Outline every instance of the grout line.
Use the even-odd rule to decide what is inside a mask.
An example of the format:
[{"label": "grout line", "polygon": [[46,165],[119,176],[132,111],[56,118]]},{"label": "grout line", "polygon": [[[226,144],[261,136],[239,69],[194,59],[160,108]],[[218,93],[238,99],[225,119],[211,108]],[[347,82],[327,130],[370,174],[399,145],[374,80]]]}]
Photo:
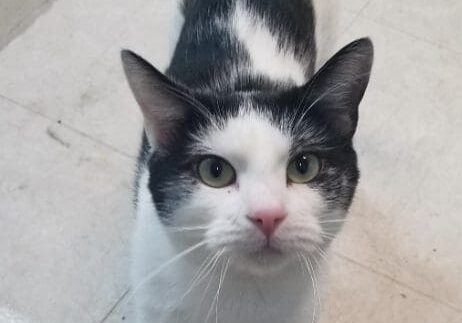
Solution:
[{"label": "grout line", "polygon": [[114,311],[127,295],[129,293],[130,289],[130,287],[128,287],[125,291],[116,301],[110,309],[106,314],[98,323],[104,323]]},{"label": "grout line", "polygon": [[462,309],[451,303],[437,298],[432,295],[417,289],[406,283],[402,282],[391,276],[385,273],[379,271],[369,266],[355,260],[337,251],[332,251],[334,255],[335,255],[344,260],[354,264],[360,267],[377,275],[387,279],[400,286],[410,290],[434,302],[449,308],[459,313],[462,313]]},{"label": "grout line", "polygon": [[119,154],[124,157],[131,159],[136,159],[136,157],[127,153],[123,151],[118,148],[106,143],[105,142],[93,137],[90,135],[70,125],[63,122],[58,122],[57,120],[50,117],[38,111],[32,109],[12,99],[0,94],[0,98],[31,113],[35,114],[45,119],[54,123],[58,123],[65,128],[81,136],[107,148],[108,149]]}]

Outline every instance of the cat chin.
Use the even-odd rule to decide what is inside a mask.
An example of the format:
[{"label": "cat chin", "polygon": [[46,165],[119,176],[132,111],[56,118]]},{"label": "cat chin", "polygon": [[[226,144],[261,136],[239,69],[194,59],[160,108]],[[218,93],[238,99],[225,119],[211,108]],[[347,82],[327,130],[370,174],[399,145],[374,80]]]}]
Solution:
[{"label": "cat chin", "polygon": [[261,276],[276,275],[284,272],[286,268],[296,263],[297,259],[296,254],[286,252],[282,252],[274,249],[265,248],[257,252],[251,253],[236,252],[228,253],[232,260],[229,265],[237,272],[244,274],[256,276]]}]

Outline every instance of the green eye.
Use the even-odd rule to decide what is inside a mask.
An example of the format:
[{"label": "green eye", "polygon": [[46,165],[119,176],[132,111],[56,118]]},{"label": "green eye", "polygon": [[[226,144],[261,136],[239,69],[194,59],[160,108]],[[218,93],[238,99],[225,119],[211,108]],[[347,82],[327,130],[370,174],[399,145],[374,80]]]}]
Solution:
[{"label": "green eye", "polygon": [[217,188],[221,188],[232,184],[235,180],[235,171],[229,163],[223,159],[215,156],[209,156],[202,160],[199,164],[197,169],[200,179],[206,184],[212,187]]},{"label": "green eye", "polygon": [[290,181],[296,183],[306,183],[312,180],[319,174],[321,167],[321,163],[319,159],[315,155],[309,154],[301,154],[290,161],[287,170],[287,176]]}]

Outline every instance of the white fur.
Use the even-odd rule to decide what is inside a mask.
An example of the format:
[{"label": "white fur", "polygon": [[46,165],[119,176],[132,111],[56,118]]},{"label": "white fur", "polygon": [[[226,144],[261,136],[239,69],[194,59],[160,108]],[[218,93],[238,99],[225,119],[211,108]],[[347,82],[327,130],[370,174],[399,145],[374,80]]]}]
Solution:
[{"label": "white fur", "polygon": [[[318,192],[303,185],[287,185],[285,172],[289,158],[290,137],[280,129],[273,126],[266,116],[243,106],[240,115],[229,120],[220,130],[214,128],[202,138],[203,149],[227,159],[235,168],[237,175],[237,184],[227,188],[215,189],[202,184],[173,216],[174,227],[164,226],[157,216],[150,192],[147,187],[149,174],[146,168],[142,173],[138,197],[137,224],[134,243],[132,277],[138,323],[150,322],[165,323],[179,322],[200,323],[212,322],[231,323],[241,322],[264,323],[300,323],[310,321],[316,304],[313,283],[297,257],[297,250],[305,254],[314,254],[314,248],[321,240],[321,228],[318,221],[326,211],[325,203]],[[282,256],[278,254],[264,254],[261,260],[256,252],[266,244],[265,236],[245,217],[250,211],[273,205],[281,205],[289,215],[276,231],[272,245],[283,252]],[[214,255],[224,250],[215,267],[198,285],[191,289],[190,284],[199,268],[209,255]],[[175,256],[207,238],[207,244],[170,263]],[[206,230],[188,232],[174,229],[193,226],[207,226]]]},{"label": "white fur", "polygon": [[238,1],[235,10],[232,20],[233,32],[246,49],[251,59],[251,66],[252,72],[256,75],[264,75],[275,81],[289,82],[298,85],[304,84],[306,80],[304,66],[296,59],[293,49],[288,45],[281,49],[278,48],[278,36],[271,33],[264,20],[252,13]]}]

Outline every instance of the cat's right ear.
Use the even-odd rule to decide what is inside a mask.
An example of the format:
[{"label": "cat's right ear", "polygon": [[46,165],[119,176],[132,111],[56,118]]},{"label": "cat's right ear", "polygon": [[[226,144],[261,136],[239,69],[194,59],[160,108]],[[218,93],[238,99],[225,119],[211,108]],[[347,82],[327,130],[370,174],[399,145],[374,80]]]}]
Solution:
[{"label": "cat's right ear", "polygon": [[128,82],[136,100],[141,108],[144,118],[144,122],[145,132],[151,146],[162,146],[167,145],[175,140],[176,134],[184,123],[191,104],[195,104],[194,100],[191,96],[187,94],[185,89],[171,80],[160,72],[145,60],[136,54],[128,50],[122,50],[121,56],[124,69]]},{"label": "cat's right ear", "polygon": [[346,46],[336,53],[314,76],[304,87],[303,102],[302,106],[311,111],[311,117],[315,115],[323,119],[323,123],[327,125],[341,138],[351,139],[355,132],[358,119],[358,108],[368,84],[373,61],[373,44],[369,38],[363,38],[355,41]]}]

